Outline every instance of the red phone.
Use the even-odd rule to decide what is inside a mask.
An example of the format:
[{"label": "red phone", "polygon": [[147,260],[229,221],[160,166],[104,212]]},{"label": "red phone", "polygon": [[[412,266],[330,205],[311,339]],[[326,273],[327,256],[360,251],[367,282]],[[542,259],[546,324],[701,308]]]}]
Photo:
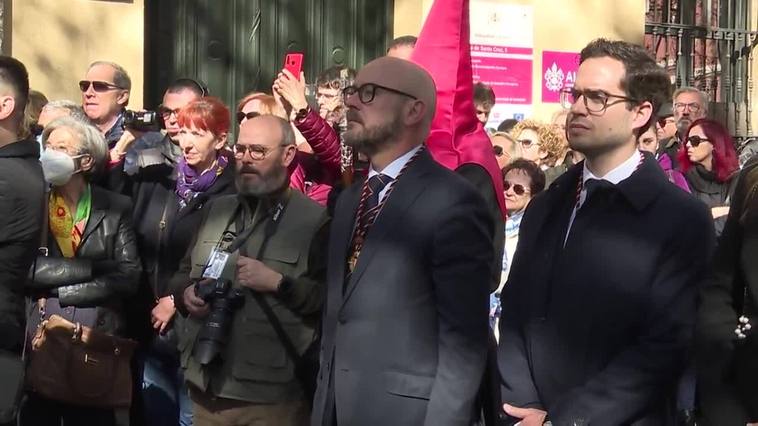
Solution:
[{"label": "red phone", "polygon": [[304,53],[294,52],[292,53],[288,53],[285,58],[284,68],[290,72],[298,81],[302,71],[302,68]]}]

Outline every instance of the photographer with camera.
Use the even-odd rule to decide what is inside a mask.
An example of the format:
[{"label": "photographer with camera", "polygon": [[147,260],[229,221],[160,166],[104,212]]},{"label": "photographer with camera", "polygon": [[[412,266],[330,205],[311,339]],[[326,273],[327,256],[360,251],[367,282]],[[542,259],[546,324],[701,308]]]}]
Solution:
[{"label": "photographer with camera", "polygon": [[287,169],[296,156],[295,136],[288,121],[272,115],[263,115],[246,120],[242,125],[235,149],[237,195],[220,196],[207,205],[194,242],[170,283],[180,315],[176,317],[181,363],[193,403],[195,425],[240,424],[302,425],[308,421],[310,399],[309,377],[303,373],[304,359],[302,355],[313,342],[315,325],[320,317],[324,291],[327,221],[324,209],[300,192],[289,188]]}]

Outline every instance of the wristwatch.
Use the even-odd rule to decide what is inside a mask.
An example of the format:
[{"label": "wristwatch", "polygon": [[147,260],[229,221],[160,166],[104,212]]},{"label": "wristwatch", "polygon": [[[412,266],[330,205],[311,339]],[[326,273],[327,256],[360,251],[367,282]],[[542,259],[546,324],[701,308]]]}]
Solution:
[{"label": "wristwatch", "polygon": [[300,121],[304,120],[305,118],[308,114],[310,110],[309,106],[304,107],[306,108],[302,108],[297,111],[295,118],[295,120],[299,122]]},{"label": "wristwatch", "polygon": [[288,296],[291,290],[292,286],[292,281],[286,275],[282,275],[282,278],[277,286],[276,296],[280,297],[284,297]]}]

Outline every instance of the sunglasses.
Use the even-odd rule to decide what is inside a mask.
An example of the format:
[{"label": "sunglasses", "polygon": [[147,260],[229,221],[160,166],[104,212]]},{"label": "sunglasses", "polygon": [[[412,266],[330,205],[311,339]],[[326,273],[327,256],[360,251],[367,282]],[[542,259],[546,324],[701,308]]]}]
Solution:
[{"label": "sunglasses", "polygon": [[86,92],[91,86],[95,92],[102,93],[111,90],[124,90],[124,89],[111,83],[106,82],[102,81],[91,81],[83,80],[78,83],[79,87],[82,92]]},{"label": "sunglasses", "polygon": [[657,121],[658,125],[663,128],[664,127],[669,124],[674,124],[675,122],[675,120],[671,117],[665,117],[667,118],[662,118]]},{"label": "sunglasses", "polygon": [[710,139],[706,138],[701,138],[700,136],[694,135],[693,136],[689,136],[686,140],[692,147],[696,147],[700,145],[701,143],[706,142],[711,142]]},{"label": "sunglasses", "polygon": [[506,180],[505,182],[504,180],[504,191],[508,190],[512,187],[515,194],[520,196],[523,195],[529,191],[529,190],[524,187],[523,185],[519,184],[513,184],[510,182]]},{"label": "sunglasses", "polygon": [[500,146],[493,146],[493,151],[496,157],[500,157],[504,155],[503,148]]},{"label": "sunglasses", "polygon": [[261,114],[257,112],[250,112],[246,113],[242,112],[238,112],[236,115],[238,125],[239,124],[240,124],[246,119],[251,119],[260,116]]}]

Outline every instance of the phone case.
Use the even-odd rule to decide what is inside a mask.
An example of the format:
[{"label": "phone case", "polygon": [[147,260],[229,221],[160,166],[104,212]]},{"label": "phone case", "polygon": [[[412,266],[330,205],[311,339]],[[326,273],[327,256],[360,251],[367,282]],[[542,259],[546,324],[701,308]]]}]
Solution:
[{"label": "phone case", "polygon": [[299,80],[302,69],[303,55],[302,53],[288,53],[285,58],[284,68],[290,72],[295,78]]}]

